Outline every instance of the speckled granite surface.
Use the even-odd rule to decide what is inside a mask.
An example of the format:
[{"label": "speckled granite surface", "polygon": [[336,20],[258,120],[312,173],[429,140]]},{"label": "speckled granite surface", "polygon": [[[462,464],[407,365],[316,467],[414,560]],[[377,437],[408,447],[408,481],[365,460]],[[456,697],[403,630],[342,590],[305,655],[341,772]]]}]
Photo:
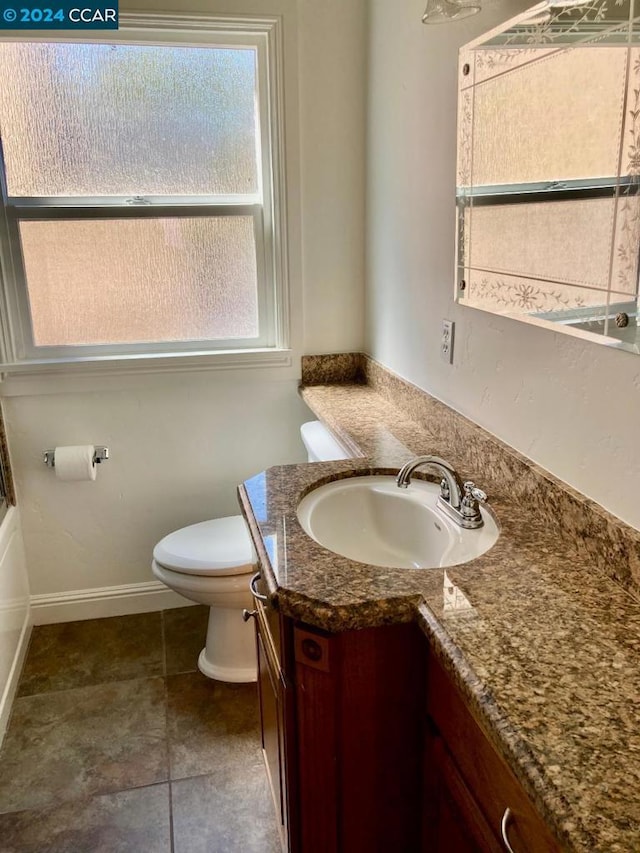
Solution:
[{"label": "speckled granite surface", "polygon": [[[623,588],[633,589],[638,577],[637,534],[573,491],[438,402],[364,358],[362,382],[303,387],[303,398],[322,420],[361,449],[362,457],[340,462],[274,467],[243,484],[239,493],[270,591],[285,614],[333,632],[415,619],[432,642],[433,648],[462,690],[496,746],[567,849],[583,851],[640,851],[640,601]],[[372,471],[395,472],[404,461],[419,453],[434,453],[450,460],[463,478],[472,478],[489,492],[491,506],[501,525],[501,538],[488,553],[470,563],[445,570],[382,569],[347,560],[318,546],[301,529],[294,510],[303,495],[326,480]]]},{"label": "speckled granite surface", "polygon": [[365,372],[368,359],[363,353],[337,353],[325,355],[306,355],[302,357],[301,366],[301,382],[303,386],[309,386],[322,384],[349,383],[361,383],[365,381]]}]

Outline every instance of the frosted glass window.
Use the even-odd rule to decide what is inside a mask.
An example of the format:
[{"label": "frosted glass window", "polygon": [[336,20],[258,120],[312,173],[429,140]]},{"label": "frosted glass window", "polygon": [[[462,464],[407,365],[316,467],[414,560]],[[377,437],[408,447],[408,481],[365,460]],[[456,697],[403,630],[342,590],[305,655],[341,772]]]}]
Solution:
[{"label": "frosted glass window", "polygon": [[257,193],[259,188],[256,75],[256,50],[252,48],[223,48],[54,43],[0,43],[0,119],[9,196],[46,196],[220,195]]},{"label": "frosted glass window", "polygon": [[0,41],[0,181],[8,190],[0,202],[0,247],[7,320],[0,330],[5,367],[35,362],[154,357],[153,365],[175,364],[158,356],[242,352],[239,361],[259,362],[287,346],[286,269],[280,226],[283,187],[278,140],[284,131],[280,87],[270,84],[271,70],[281,65],[281,23],[277,20],[228,15],[214,18],[138,13],[124,21],[114,43],[64,41]]},{"label": "frosted glass window", "polygon": [[84,345],[202,340],[255,337],[258,333],[257,276],[253,218],[249,216],[225,216],[217,217],[132,218],[111,220],[22,221],[20,228],[35,346]]}]

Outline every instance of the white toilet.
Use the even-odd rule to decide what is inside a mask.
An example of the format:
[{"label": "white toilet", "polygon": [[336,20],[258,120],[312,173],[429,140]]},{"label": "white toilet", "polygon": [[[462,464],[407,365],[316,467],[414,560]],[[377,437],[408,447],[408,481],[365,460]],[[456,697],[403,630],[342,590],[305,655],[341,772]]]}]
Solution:
[{"label": "white toilet", "polygon": [[153,552],[152,570],[155,577],[186,598],[210,607],[206,644],[198,657],[198,667],[204,675],[217,680],[229,682],[247,682],[256,680],[256,656],[253,626],[244,622],[241,616],[243,608],[252,609],[253,601],[249,588],[249,580],[256,571],[256,556],[242,516],[233,516],[203,522],[186,527],[169,534],[156,545]]},{"label": "white toilet", "polygon": [[[153,552],[152,570],[155,577],[186,598],[210,607],[206,644],[198,659],[198,668],[206,677],[227,682],[249,682],[257,679],[257,668],[254,629],[252,623],[243,621],[242,610],[253,608],[253,598],[249,589],[249,580],[257,570],[256,557],[244,519],[240,515],[206,521],[183,528],[169,534],[156,545]],[[302,424],[301,433],[310,461],[326,461],[349,458],[350,454],[319,421]]]}]

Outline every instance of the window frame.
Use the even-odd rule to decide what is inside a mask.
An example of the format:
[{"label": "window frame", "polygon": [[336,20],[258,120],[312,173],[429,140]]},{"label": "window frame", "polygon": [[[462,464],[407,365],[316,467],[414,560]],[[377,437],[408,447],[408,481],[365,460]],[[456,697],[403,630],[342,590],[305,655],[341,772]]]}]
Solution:
[{"label": "window frame", "polygon": [[[10,373],[57,366],[105,363],[122,367],[165,366],[185,357],[197,357],[198,367],[204,362],[228,364],[288,364],[289,328],[284,159],[284,133],[281,24],[279,18],[238,18],[231,16],[178,15],[158,13],[121,14],[119,31],[69,38],[54,34],[19,33],[0,37],[0,43],[13,41],[208,47],[244,47],[256,50],[257,66],[256,79],[259,122],[259,192],[240,196],[55,197],[55,205],[50,198],[13,198],[8,196],[3,163],[0,172],[2,211],[0,219],[1,337],[0,346],[1,370]],[[258,338],[119,344],[40,346],[34,345],[19,231],[19,221],[76,219],[175,218],[192,216],[253,216],[255,234],[259,331]]]}]

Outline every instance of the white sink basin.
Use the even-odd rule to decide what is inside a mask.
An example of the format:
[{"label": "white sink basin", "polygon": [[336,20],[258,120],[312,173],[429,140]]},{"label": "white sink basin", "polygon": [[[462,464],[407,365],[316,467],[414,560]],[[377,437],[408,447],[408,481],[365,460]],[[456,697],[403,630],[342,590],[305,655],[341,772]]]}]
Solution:
[{"label": "white sink basin", "polygon": [[395,476],[376,475],[356,477],[333,481],[314,490],[303,498],[297,509],[297,516],[305,532],[321,545],[331,551],[356,561],[383,567],[414,568],[428,568],[447,567],[467,562],[489,550],[496,542],[499,532],[492,515],[481,509],[484,526],[471,530],[462,529],[435,507],[440,486],[429,482],[413,479],[407,489],[398,489]]}]

